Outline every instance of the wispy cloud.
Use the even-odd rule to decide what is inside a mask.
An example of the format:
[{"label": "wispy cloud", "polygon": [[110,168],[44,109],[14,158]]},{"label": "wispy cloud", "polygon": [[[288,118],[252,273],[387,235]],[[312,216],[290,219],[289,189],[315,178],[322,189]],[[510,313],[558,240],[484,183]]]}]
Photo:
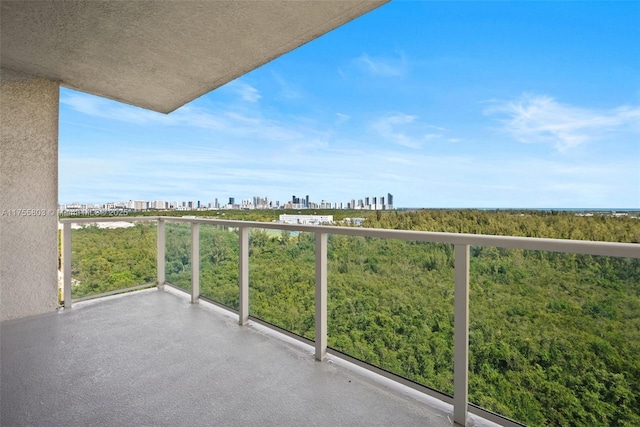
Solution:
[{"label": "wispy cloud", "polygon": [[395,113],[393,114],[379,119],[371,125],[372,129],[378,133],[383,138],[389,139],[396,144],[412,148],[420,148],[422,144],[420,141],[407,134],[405,129],[415,121],[417,117],[413,115],[409,115],[401,113]]},{"label": "wispy cloud", "polygon": [[364,52],[352,62],[362,70],[371,74],[388,77],[399,77],[405,75],[408,70],[408,64],[405,55],[401,52],[397,58],[389,57],[373,57]]},{"label": "wispy cloud", "polygon": [[285,79],[282,75],[274,71],[271,71],[271,75],[273,79],[277,84],[279,86],[278,97],[282,99],[291,100],[296,100],[302,98],[301,90],[289,81]]},{"label": "wispy cloud", "polygon": [[349,115],[341,113],[337,112],[339,113],[336,113],[337,118],[335,122],[335,125],[339,125],[347,122],[351,118]]},{"label": "wispy cloud", "polygon": [[558,151],[565,151],[585,143],[599,139],[612,132],[623,130],[628,130],[640,135],[640,107],[624,106],[608,110],[599,110],[583,108],[561,103],[549,96],[543,95],[524,94],[520,98],[509,101],[494,101],[492,105],[485,109],[485,114],[500,116],[504,130],[520,142],[527,143],[552,143]]},{"label": "wispy cloud", "polygon": [[380,118],[375,121],[371,124],[371,130],[379,136],[396,144],[407,147],[417,149],[422,147],[425,142],[430,141],[437,140],[441,138],[446,129],[436,126],[423,123],[419,121],[417,116],[398,112],[394,112]]},{"label": "wispy cloud", "polygon": [[[246,145],[232,141],[228,145],[200,143],[187,140],[182,143],[159,147],[143,147],[133,144],[109,145],[107,150],[88,156],[85,152],[62,147],[60,174],[61,201],[104,201],[125,199],[168,200],[194,199],[205,201],[262,194],[284,202],[290,194],[310,194],[316,200],[346,201],[351,198],[392,192],[401,206],[559,207],[566,206],[614,206],[619,199],[626,206],[638,206],[637,175],[633,159],[581,162],[564,156],[552,161],[537,157],[523,158],[505,153],[486,157],[462,151],[455,154],[436,155],[422,151],[398,149],[397,145],[371,146],[365,150],[327,144],[310,133],[303,133],[301,139],[280,144]],[[414,116],[396,113],[396,120],[391,120],[392,132],[395,126],[410,134],[416,125],[421,132],[430,128]]]},{"label": "wispy cloud", "polygon": [[169,116],[132,106],[111,101],[95,96],[79,93],[69,93],[67,90],[67,94],[60,99],[60,103],[67,105],[78,112],[92,116],[110,119],[115,119],[129,123],[140,124],[146,124],[154,122],[168,122],[172,120]]},{"label": "wispy cloud", "polygon": [[242,82],[236,80],[228,84],[231,88],[233,90],[239,95],[242,100],[252,103],[258,102],[261,96],[258,90],[254,87],[246,83]]},{"label": "wispy cloud", "polygon": [[84,115],[140,125],[180,126],[188,128],[197,128],[215,131],[220,135],[229,135],[239,138],[259,138],[265,140],[274,140],[278,141],[295,139],[300,137],[300,132],[290,126],[282,124],[275,120],[263,117],[258,110],[244,110],[240,112],[234,111],[227,105],[216,108],[204,108],[193,104],[189,104],[168,115],[149,111],[86,94],[78,93],[66,93],[59,102]]}]

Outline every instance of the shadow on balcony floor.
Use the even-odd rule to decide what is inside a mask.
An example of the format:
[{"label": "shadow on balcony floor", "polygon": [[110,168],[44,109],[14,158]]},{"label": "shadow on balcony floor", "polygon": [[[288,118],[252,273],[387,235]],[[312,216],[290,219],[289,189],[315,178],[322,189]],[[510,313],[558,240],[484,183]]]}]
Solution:
[{"label": "shadow on balcony floor", "polygon": [[360,426],[451,426],[446,413],[409,396],[384,387],[370,379],[336,364],[315,362],[311,349],[274,338],[257,327],[238,327],[234,319],[203,305],[191,305],[185,299],[170,292],[152,289],[78,304],[71,309],[48,315],[2,323],[1,328],[1,426],[33,425],[38,426],[253,426]]}]

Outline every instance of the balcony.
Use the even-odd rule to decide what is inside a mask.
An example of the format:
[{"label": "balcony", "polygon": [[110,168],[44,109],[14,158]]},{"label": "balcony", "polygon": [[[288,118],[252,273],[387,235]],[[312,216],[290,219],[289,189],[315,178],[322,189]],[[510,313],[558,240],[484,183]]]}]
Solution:
[{"label": "balcony", "polygon": [[240,328],[227,313],[207,303],[192,305],[180,292],[169,289],[165,292],[151,289],[79,303],[59,313],[6,322],[2,327],[2,426],[9,426],[104,426],[305,425],[414,425],[449,426],[446,407],[409,394],[389,382],[385,385],[346,366],[344,362],[330,357],[328,363],[314,363],[312,349],[258,324]]},{"label": "balcony", "polygon": [[[59,314],[8,322],[2,325],[2,423],[6,424],[65,425],[108,424],[175,425],[180,424],[271,425],[327,424],[348,425],[445,425],[520,424],[470,402],[470,327],[477,312],[470,300],[470,259],[483,248],[579,254],[629,259],[634,262],[640,257],[637,245],[627,244],[320,226],[309,226],[167,217],[126,218],[127,222],[155,223],[156,276],[154,283],[72,299],[71,224],[122,221],[118,218],[64,219],[62,225],[63,311]],[[341,329],[336,314],[331,271],[341,269],[329,247],[339,245],[339,236],[356,239],[380,239],[388,243],[399,242],[445,245],[454,261],[452,278],[439,284],[442,302],[452,302],[437,328],[448,329],[447,319],[452,319],[449,333],[439,335],[435,330],[416,331],[415,341],[428,333],[451,359],[440,369],[441,383],[425,385],[398,374],[385,360],[384,348],[379,348],[380,360],[371,362],[365,354],[339,341],[328,343]],[[309,235],[313,255],[305,260],[309,289],[302,290],[311,320],[304,330],[284,324],[273,325],[255,316],[254,302],[277,305],[260,291],[264,279],[253,266],[264,267],[257,252],[250,253],[250,230],[258,229]],[[200,248],[214,244],[214,240],[202,241],[214,227],[222,227],[237,247],[235,283],[230,284],[235,294],[231,299],[200,293],[202,276]],[[188,246],[190,271],[172,271],[171,261],[174,245]],[[155,286],[164,291],[146,290],[113,297],[107,294]],[[406,278],[416,274],[409,264],[396,266]],[[395,321],[380,314],[375,322]],[[442,280],[429,275],[428,283]],[[477,342],[472,339],[471,356]]]}]

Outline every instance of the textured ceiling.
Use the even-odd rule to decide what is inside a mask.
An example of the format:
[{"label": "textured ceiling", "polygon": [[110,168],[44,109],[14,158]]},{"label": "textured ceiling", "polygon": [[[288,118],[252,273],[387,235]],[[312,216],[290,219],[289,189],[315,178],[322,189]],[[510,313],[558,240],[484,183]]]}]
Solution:
[{"label": "textured ceiling", "polygon": [[161,112],[168,112],[361,15],[383,4],[388,0],[362,1],[135,1],[1,1],[1,66],[59,82],[64,86]]}]

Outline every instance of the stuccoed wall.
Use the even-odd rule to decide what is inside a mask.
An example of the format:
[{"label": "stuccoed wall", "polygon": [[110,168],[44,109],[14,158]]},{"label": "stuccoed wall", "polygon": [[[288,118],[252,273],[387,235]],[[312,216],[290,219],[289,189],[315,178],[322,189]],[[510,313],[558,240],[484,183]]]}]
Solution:
[{"label": "stuccoed wall", "polygon": [[59,85],[55,82],[33,77],[2,68],[0,78],[0,321],[55,311],[57,304],[57,226]]}]

